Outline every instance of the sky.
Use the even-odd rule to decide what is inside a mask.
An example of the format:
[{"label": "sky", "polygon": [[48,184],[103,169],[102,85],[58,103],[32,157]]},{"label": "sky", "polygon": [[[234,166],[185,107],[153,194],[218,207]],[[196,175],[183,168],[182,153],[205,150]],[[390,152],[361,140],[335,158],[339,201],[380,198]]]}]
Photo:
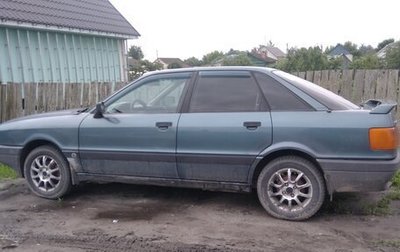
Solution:
[{"label": "sky", "polygon": [[379,42],[388,38],[400,39],[400,1],[396,0],[300,0],[205,0],[109,0],[141,35],[138,39],[128,41],[128,45],[141,46],[146,59],[154,60],[158,57],[176,57],[184,59],[194,56],[200,58],[205,54],[215,50],[226,52],[232,48],[236,50],[249,50],[262,44],[266,44],[270,41],[285,52],[287,47],[329,46],[350,41],[359,45],[364,44],[376,47]]}]

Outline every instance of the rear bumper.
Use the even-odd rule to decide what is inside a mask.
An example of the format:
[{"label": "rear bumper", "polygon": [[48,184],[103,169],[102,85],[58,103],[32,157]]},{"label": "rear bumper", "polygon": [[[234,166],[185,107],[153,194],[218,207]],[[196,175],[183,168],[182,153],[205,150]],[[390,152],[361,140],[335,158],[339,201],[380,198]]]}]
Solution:
[{"label": "rear bumper", "polygon": [[21,149],[20,147],[16,147],[0,145],[0,163],[6,164],[12,168],[21,176],[20,164],[20,160],[19,158]]},{"label": "rear bumper", "polygon": [[324,173],[327,183],[327,188],[330,194],[334,192],[362,192],[381,191],[387,189],[389,183],[395,172],[399,169],[400,159],[399,153],[396,158],[392,160],[348,160],[320,159],[318,161]]}]

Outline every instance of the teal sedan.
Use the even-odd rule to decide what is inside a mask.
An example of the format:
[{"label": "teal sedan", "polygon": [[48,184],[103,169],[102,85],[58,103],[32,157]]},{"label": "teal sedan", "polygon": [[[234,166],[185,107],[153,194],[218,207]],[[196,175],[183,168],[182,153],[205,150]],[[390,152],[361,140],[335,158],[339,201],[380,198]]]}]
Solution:
[{"label": "teal sedan", "polygon": [[326,196],[336,192],[377,191],[385,189],[388,182],[398,168],[400,160],[397,150],[398,136],[393,111],[397,104],[381,104],[377,101],[370,101],[362,108],[331,92],[305,80],[275,69],[251,67],[223,67],[219,68],[192,68],[150,72],[90,109],[72,110],[40,114],[17,119],[0,125],[0,162],[10,165],[26,180],[31,190],[40,197],[56,199],[68,193],[73,186],[85,181],[99,181],[199,188],[206,190],[245,192],[256,191],[262,205],[269,214],[278,218],[290,220],[304,220],[314,215],[320,208]]}]

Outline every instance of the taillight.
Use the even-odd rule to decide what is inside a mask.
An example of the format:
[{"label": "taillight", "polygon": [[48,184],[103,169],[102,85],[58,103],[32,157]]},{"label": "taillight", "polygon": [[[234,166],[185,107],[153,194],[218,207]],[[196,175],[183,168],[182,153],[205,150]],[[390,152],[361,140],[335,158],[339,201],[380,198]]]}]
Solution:
[{"label": "taillight", "polygon": [[373,150],[393,150],[397,148],[399,142],[398,137],[398,132],[396,127],[393,127],[389,128],[373,128],[369,129],[369,136],[370,148]]}]

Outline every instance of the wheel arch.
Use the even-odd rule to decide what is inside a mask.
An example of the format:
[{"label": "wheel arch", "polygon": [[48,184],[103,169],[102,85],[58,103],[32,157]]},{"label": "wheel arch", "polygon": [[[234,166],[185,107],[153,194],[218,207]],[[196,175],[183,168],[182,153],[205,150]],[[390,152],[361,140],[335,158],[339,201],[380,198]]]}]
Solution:
[{"label": "wheel arch", "polygon": [[264,167],[269,163],[275,159],[284,156],[297,156],[305,159],[309,161],[313,164],[315,165],[315,166],[322,175],[325,181],[325,189],[328,189],[328,182],[324,172],[320,165],[312,154],[296,149],[291,149],[287,148],[289,149],[282,149],[274,151],[265,156],[259,160],[252,172],[249,181],[251,184],[252,188],[256,188],[257,186],[257,181],[260,174]]},{"label": "wheel arch", "polygon": [[25,144],[20,153],[20,167],[19,167],[21,174],[22,177],[25,177],[24,171],[24,167],[25,161],[30,152],[35,149],[41,146],[46,146],[44,145],[50,146],[56,149],[61,152],[61,148],[56,144],[52,141],[45,139],[34,139],[36,140],[32,140]]}]

